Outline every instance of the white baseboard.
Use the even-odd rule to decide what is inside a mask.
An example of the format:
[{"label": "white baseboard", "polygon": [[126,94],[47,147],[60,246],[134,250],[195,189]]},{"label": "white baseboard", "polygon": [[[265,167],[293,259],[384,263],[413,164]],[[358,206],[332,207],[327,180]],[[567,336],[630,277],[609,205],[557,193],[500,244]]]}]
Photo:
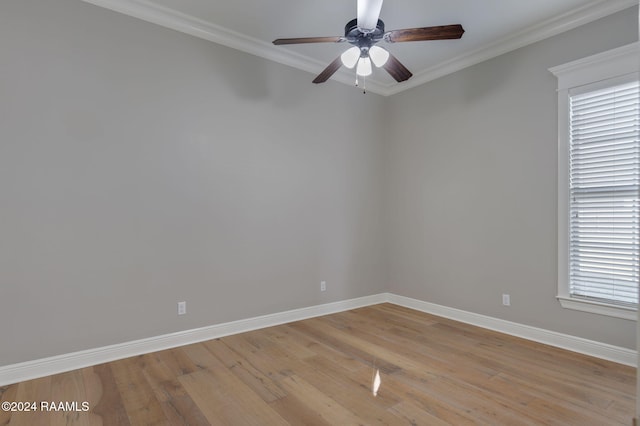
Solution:
[{"label": "white baseboard", "polygon": [[250,318],[128,342],[0,367],[0,386],[21,382],[129,357],[204,341],[263,328],[387,302],[511,335],[635,367],[637,363],[637,355],[636,351],[551,331],[499,319],[389,293],[374,295]]},{"label": "white baseboard", "polygon": [[69,371],[129,357],[190,344],[263,328],[372,305],[386,302],[386,294],[374,295],[303,308],[204,327],[167,334],[149,338],[61,355],[4,366],[0,366],[0,386],[6,385]]},{"label": "white baseboard", "polygon": [[636,367],[638,358],[637,351],[629,349],[565,334],[478,314],[393,294],[387,294],[387,301],[398,305],[443,317],[477,326],[515,336],[595,357],[630,366]]}]

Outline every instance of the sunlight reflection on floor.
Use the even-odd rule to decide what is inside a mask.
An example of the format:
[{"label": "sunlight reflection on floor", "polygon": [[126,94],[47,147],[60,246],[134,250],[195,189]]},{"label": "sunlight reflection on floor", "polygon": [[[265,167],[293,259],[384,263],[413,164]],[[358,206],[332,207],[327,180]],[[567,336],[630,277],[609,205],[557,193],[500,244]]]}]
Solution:
[{"label": "sunlight reflection on floor", "polygon": [[378,370],[377,368],[372,382],[372,390],[373,396],[377,396],[378,391],[381,384],[381,380],[379,372],[379,368]]}]

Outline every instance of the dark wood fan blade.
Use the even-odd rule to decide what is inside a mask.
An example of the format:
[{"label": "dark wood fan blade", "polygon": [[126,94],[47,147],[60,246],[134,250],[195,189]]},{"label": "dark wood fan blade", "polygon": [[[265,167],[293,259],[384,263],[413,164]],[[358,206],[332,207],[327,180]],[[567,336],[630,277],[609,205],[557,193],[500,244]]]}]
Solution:
[{"label": "dark wood fan blade", "polygon": [[462,37],[464,30],[462,26],[458,24],[453,25],[439,26],[393,30],[386,33],[384,38],[388,41],[393,42],[423,41],[432,40],[458,39]]},{"label": "dark wood fan blade", "polygon": [[299,44],[314,43],[325,43],[338,42],[345,41],[344,37],[338,36],[333,37],[317,37],[295,38],[289,38],[277,39],[273,41],[274,45]]},{"label": "dark wood fan blade", "polygon": [[342,65],[341,57],[338,57],[323,70],[312,82],[316,84],[326,82]]},{"label": "dark wood fan blade", "polygon": [[412,73],[394,56],[390,54],[388,59],[383,68],[398,82],[405,81],[412,77]]}]

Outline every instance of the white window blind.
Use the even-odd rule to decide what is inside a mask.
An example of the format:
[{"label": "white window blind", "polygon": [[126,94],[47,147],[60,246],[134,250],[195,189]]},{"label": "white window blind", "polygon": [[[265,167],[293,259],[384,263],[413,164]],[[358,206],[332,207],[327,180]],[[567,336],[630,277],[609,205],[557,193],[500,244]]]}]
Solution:
[{"label": "white window blind", "polygon": [[638,80],[620,79],[613,82],[598,83],[569,90],[570,157],[569,250],[569,292],[571,297],[624,306],[635,306],[638,301],[638,273],[640,250],[640,228],[639,224],[640,208],[640,150],[639,89]]}]

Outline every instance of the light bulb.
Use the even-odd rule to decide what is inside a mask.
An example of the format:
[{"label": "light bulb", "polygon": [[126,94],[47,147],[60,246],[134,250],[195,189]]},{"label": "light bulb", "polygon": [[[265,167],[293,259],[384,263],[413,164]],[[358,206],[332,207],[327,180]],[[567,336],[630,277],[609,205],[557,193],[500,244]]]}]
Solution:
[{"label": "light bulb", "polygon": [[369,55],[372,61],[376,67],[382,67],[387,61],[389,57],[389,52],[382,48],[377,46],[372,46],[369,50]]},{"label": "light bulb", "polygon": [[351,69],[356,65],[360,56],[360,50],[357,46],[353,46],[344,52],[341,56],[341,60],[344,66]]},{"label": "light bulb", "polygon": [[359,61],[357,66],[356,73],[361,76],[368,76],[372,74],[372,70],[371,61],[368,57],[364,57],[364,58],[361,57]]}]

